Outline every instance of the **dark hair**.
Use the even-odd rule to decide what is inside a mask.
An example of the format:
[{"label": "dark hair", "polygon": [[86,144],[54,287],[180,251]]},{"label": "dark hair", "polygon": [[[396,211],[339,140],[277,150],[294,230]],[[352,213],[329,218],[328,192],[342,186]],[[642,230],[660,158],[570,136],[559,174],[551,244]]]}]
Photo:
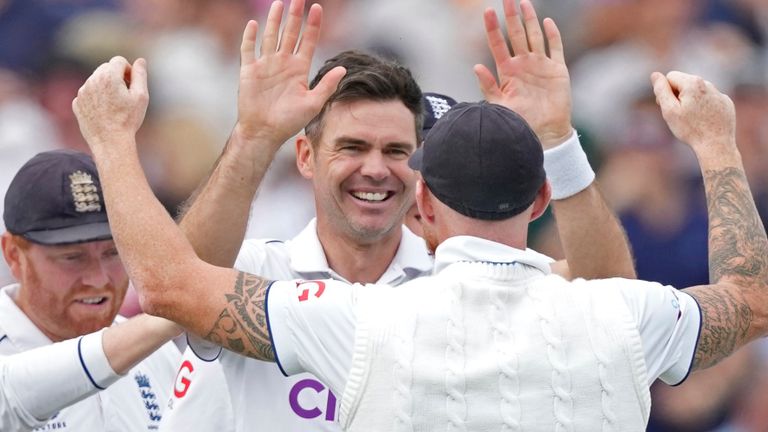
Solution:
[{"label": "dark hair", "polygon": [[313,143],[319,141],[324,125],[324,116],[330,106],[336,102],[365,100],[382,101],[399,100],[412,112],[415,118],[415,132],[419,143],[421,139],[421,131],[423,120],[423,109],[421,89],[407,68],[397,63],[357,51],[345,51],[327,60],[310,83],[310,88],[314,88],[325,75],[329,71],[338,66],[346,67],[346,74],[335,91],[326,102],[319,114],[308,123],[305,128],[305,133]]}]

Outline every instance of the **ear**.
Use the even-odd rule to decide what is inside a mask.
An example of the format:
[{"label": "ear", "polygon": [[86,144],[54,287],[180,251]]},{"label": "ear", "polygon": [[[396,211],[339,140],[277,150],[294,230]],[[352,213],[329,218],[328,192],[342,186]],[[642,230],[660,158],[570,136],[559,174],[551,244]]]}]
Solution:
[{"label": "ear", "polygon": [[416,183],[416,203],[423,223],[433,224],[435,220],[435,216],[434,207],[432,201],[434,198],[423,180],[419,177]]},{"label": "ear", "polygon": [[530,219],[531,222],[540,217],[546,210],[549,204],[551,197],[551,185],[547,179],[538,192],[533,204],[532,203],[533,209]]},{"label": "ear", "polygon": [[296,162],[298,170],[303,177],[307,179],[313,179],[313,152],[314,152],[312,144],[306,135],[299,135],[296,140]]},{"label": "ear", "polygon": [[21,273],[21,250],[18,244],[13,239],[10,233],[5,232],[0,239],[3,255],[6,262],[11,271],[11,275],[19,282]]}]

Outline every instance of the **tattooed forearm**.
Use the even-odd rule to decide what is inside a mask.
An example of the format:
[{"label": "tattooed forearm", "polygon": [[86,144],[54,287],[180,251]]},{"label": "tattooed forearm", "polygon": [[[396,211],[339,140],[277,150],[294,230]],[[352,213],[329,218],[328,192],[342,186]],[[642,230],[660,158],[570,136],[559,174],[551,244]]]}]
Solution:
[{"label": "tattooed forearm", "polygon": [[235,352],[264,361],[274,361],[274,354],[267,328],[265,313],[265,297],[267,288],[271,282],[250,274],[239,272],[238,277],[232,292],[226,294],[227,306],[220,314],[214,326],[206,336],[206,339]]},{"label": "tattooed forearm", "polygon": [[694,362],[694,368],[705,368],[713,365],[750,340],[760,329],[754,328],[756,314],[753,306],[762,307],[763,298],[768,292],[768,244],[765,231],[759,218],[743,170],[736,168],[726,168],[721,170],[708,170],[704,173],[709,215],[709,252],[710,284],[727,283],[739,289],[722,289],[715,291],[705,288],[694,288],[689,291],[698,301],[702,311],[702,328]]},{"label": "tattooed forearm", "polygon": [[705,182],[709,183],[707,190],[708,209],[710,216],[709,242],[710,252],[710,283],[715,283],[725,278],[740,282],[751,282],[754,278],[765,274],[768,266],[768,246],[765,240],[765,231],[760,220],[743,171],[734,167],[716,171],[710,170],[705,173]]}]

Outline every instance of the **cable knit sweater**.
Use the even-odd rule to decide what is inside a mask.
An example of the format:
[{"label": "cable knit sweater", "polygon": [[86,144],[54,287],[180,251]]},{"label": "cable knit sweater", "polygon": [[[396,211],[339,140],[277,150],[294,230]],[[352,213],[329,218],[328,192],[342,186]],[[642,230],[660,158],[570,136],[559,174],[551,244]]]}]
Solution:
[{"label": "cable knit sweater", "polygon": [[648,380],[639,332],[624,300],[603,281],[597,284],[581,280],[570,283],[533,265],[521,263],[455,262],[434,277],[413,281],[393,294],[384,290],[358,290],[356,306],[358,321],[352,365],[341,403],[341,425],[349,431],[421,431],[425,430],[486,431],[644,431],[650,408]]}]

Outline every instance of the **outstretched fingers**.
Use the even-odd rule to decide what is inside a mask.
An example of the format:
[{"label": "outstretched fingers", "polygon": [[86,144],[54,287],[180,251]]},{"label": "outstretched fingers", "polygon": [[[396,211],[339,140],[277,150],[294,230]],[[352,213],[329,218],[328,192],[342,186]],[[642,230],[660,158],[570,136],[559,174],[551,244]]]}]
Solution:
[{"label": "outstretched fingers", "polygon": [[297,49],[297,54],[309,61],[312,59],[320,36],[322,21],[322,7],[318,4],[313,4],[310,8],[307,16],[305,28]]},{"label": "outstretched fingers", "polygon": [[531,52],[539,54],[545,54],[545,47],[544,38],[542,32],[535,9],[529,0],[521,0],[520,5],[521,11],[525,25],[525,29],[527,36],[528,44]]},{"label": "outstretched fingers", "polygon": [[284,6],[282,1],[274,1],[269,10],[262,40],[261,47],[261,54],[262,56],[273,53],[276,51],[278,44],[279,32]]},{"label": "outstretched fingers", "polygon": [[287,20],[280,39],[278,51],[286,52],[290,54],[294,53],[301,29],[304,12],[305,0],[291,0],[289,7]]},{"label": "outstretched fingers", "polygon": [[346,69],[341,66],[337,66],[326,73],[317,85],[309,92],[318,107],[322,107],[324,104],[336,90],[340,82],[346,74]]},{"label": "outstretched fingers", "polygon": [[521,55],[530,51],[529,49],[526,32],[519,15],[516,9],[514,0],[503,0],[503,5],[508,35],[512,49],[515,55]]},{"label": "outstretched fingers", "polygon": [[501,97],[501,91],[492,72],[484,65],[479,64],[474,66],[473,70],[478,80],[479,85],[485,99],[492,102]]},{"label": "outstretched fingers", "polygon": [[555,22],[550,18],[545,18],[543,22],[544,30],[548,42],[551,59],[561,64],[565,64],[565,58],[564,49],[560,32]]},{"label": "outstretched fingers", "polygon": [[255,53],[256,41],[258,30],[258,23],[253,20],[249,20],[244,30],[240,48],[241,64],[242,66],[250,64],[255,61]]},{"label": "outstretched fingers", "polygon": [[489,7],[484,14],[484,21],[486,29],[486,34],[488,45],[495,63],[496,65],[496,69],[499,70],[500,66],[511,57],[505,40],[500,27],[495,11]]}]

